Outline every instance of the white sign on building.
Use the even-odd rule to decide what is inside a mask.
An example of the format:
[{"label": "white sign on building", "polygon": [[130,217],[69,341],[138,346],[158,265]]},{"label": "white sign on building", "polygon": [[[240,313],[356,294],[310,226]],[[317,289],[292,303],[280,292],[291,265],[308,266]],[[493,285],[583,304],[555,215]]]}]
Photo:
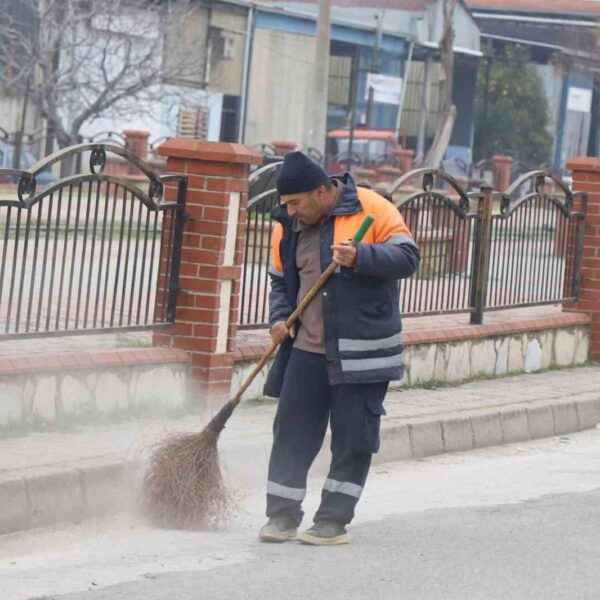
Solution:
[{"label": "white sign on building", "polygon": [[402,78],[393,76],[373,73],[368,73],[365,99],[369,98],[369,89],[373,87],[373,99],[375,102],[388,104],[399,105],[401,100],[402,82]]},{"label": "white sign on building", "polygon": [[570,86],[568,90],[567,105],[567,109],[572,111],[588,113],[591,111],[592,99],[592,90],[578,87]]}]

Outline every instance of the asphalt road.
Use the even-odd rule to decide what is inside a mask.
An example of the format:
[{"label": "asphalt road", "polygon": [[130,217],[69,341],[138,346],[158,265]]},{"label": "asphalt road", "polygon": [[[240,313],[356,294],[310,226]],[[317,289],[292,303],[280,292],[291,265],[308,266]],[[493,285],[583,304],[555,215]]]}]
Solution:
[{"label": "asphalt road", "polygon": [[[85,522],[75,526],[53,528],[0,537],[0,599],[19,600],[41,597],[64,600],[249,600],[275,599],[382,600],[597,600],[600,596],[600,429],[567,437],[374,467],[355,525],[351,526],[352,544],[343,547],[315,548],[294,543],[267,545],[256,542],[256,531],[264,520],[262,493],[247,491],[237,518],[225,532],[208,533],[155,530],[131,516]],[[317,506],[319,481],[313,481],[307,508],[309,513]]]}]

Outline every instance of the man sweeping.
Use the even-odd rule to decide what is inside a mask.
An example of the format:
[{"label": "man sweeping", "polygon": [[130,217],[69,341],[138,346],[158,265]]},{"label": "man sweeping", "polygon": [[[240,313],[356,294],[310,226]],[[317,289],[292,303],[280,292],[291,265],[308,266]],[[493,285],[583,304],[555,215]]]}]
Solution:
[{"label": "man sweeping", "polygon": [[[330,178],[320,166],[300,151],[286,155],[276,184],[282,203],[272,212],[276,223],[272,241],[270,319],[272,340],[281,345],[268,376],[264,394],[279,398],[267,484],[267,523],[258,533],[262,541],[281,542],[295,538],[303,516],[302,502],[306,494],[307,473],[321,447],[330,421],[332,461],[313,526],[297,536],[301,542],[318,546],[348,543],[346,527],[352,520],[367,477],[373,453],[378,452],[380,419],[385,412],[383,403],[389,382],[403,376],[401,322],[399,310],[399,281],[415,272],[419,262],[418,249],[397,208],[374,191],[356,186],[350,174]],[[285,321],[332,260],[341,266],[302,314],[299,326],[288,330]],[[361,243],[354,245],[348,241],[369,213],[376,219]]]}]

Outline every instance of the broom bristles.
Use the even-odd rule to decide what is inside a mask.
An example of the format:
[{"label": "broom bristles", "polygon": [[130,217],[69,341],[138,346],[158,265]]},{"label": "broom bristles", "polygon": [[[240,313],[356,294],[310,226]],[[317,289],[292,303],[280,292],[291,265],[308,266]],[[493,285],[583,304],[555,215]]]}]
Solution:
[{"label": "broom bristles", "polygon": [[168,527],[197,529],[218,528],[224,524],[233,507],[233,501],[227,490],[222,477],[217,446],[219,433],[208,425],[202,432],[171,437],[158,444],[152,456],[143,481],[143,509],[157,524]]}]

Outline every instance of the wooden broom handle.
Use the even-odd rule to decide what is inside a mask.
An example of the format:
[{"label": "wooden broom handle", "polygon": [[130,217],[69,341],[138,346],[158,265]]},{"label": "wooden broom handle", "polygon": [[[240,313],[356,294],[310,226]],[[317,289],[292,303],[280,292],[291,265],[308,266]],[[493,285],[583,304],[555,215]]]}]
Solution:
[{"label": "wooden broom handle", "polygon": [[[318,280],[311,288],[303,298],[297,307],[285,322],[288,329],[295,324],[298,319],[308,305],[319,292],[328,279],[336,270],[339,266],[337,262],[332,262],[321,275]],[[269,346],[254,369],[242,384],[238,391],[230,402],[235,407],[241,400],[243,394],[250,385],[256,376],[263,368],[278,345],[278,344],[272,340]],[[355,245],[361,241],[374,220],[373,216],[367,215],[350,242]]]}]

